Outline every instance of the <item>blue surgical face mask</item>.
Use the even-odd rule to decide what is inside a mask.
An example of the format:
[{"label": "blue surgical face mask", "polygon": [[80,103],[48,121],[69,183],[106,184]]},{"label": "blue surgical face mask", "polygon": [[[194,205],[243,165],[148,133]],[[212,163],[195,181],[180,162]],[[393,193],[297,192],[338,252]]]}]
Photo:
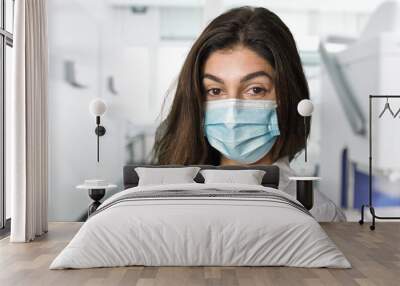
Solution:
[{"label": "blue surgical face mask", "polygon": [[212,100],[206,102],[206,108],[204,126],[207,139],[210,144],[221,153],[228,158],[242,163],[249,164],[253,163],[263,158],[271,149],[280,133],[279,130],[276,108],[277,106],[275,100],[252,100],[230,99]]}]

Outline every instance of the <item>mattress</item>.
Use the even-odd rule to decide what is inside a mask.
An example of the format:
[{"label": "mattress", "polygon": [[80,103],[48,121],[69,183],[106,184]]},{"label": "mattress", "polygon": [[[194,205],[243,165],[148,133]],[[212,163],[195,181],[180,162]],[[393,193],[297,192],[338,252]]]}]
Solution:
[{"label": "mattress", "polygon": [[327,235],[312,215],[297,201],[283,192],[273,188],[254,185],[224,184],[204,184],[192,183],[188,184],[143,186],[131,188],[116,194],[104,201],[98,209],[82,226],[75,236],[50,265],[50,269],[109,267],[136,265],[153,266],[277,266],[351,268],[350,263]]}]

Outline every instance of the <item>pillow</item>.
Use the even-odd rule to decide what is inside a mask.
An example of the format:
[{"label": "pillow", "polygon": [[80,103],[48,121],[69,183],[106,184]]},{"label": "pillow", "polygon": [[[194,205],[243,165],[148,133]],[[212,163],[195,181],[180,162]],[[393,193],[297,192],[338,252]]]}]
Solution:
[{"label": "pillow", "polygon": [[266,172],[262,170],[216,170],[206,169],[206,170],[199,171],[204,178],[206,184],[209,183],[232,183],[241,184],[258,185],[262,185],[262,180]]},{"label": "pillow", "polygon": [[192,183],[196,183],[194,179],[201,168],[197,167],[192,167],[164,168],[156,168],[136,167],[135,170],[138,175],[139,179],[138,186],[154,185],[175,184]]}]

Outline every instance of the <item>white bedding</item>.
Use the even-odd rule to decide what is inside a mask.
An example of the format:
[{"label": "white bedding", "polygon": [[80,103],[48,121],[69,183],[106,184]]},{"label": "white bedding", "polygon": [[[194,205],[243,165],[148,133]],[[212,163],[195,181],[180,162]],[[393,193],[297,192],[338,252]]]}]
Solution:
[{"label": "white bedding", "polygon": [[260,186],[231,184],[194,184],[188,184],[135,187],[116,194],[105,201],[100,207],[105,209],[88,219],[71,241],[50,265],[50,269],[105,267],[134,265],[159,266],[217,265],[222,266],[283,266],[349,268],[350,264],[313,217],[295,207],[283,203],[255,198],[203,198],[191,197],[181,198],[157,198],[119,202],[106,207],[110,203],[127,194],[144,191],[181,190],[204,190],[204,188],[214,188],[220,190],[263,190],[293,200],[292,197],[279,190]]}]

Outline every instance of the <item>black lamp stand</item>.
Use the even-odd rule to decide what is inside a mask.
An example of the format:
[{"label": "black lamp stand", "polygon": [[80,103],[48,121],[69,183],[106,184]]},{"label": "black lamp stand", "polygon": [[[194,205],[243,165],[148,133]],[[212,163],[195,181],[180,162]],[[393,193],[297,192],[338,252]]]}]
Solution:
[{"label": "black lamp stand", "polygon": [[95,133],[97,136],[97,162],[99,162],[99,137],[105,135],[106,131],[105,127],[101,126],[100,123],[100,116],[96,116],[96,123],[97,127],[95,129]]},{"label": "black lamp stand", "polygon": [[304,131],[305,139],[305,162],[307,162],[307,127],[306,120],[306,116],[303,117],[304,121],[304,123],[305,133]]},{"label": "black lamp stand", "polygon": [[296,183],[296,199],[302,203],[304,207],[308,210],[311,210],[313,206],[314,199],[313,190],[313,181],[311,180],[297,180]]},{"label": "black lamp stand", "polygon": [[106,189],[89,189],[88,192],[90,197],[93,201],[93,203],[89,206],[88,211],[88,217],[92,215],[91,214],[95,212],[98,207],[99,207],[101,203],[100,200],[104,197]]}]

